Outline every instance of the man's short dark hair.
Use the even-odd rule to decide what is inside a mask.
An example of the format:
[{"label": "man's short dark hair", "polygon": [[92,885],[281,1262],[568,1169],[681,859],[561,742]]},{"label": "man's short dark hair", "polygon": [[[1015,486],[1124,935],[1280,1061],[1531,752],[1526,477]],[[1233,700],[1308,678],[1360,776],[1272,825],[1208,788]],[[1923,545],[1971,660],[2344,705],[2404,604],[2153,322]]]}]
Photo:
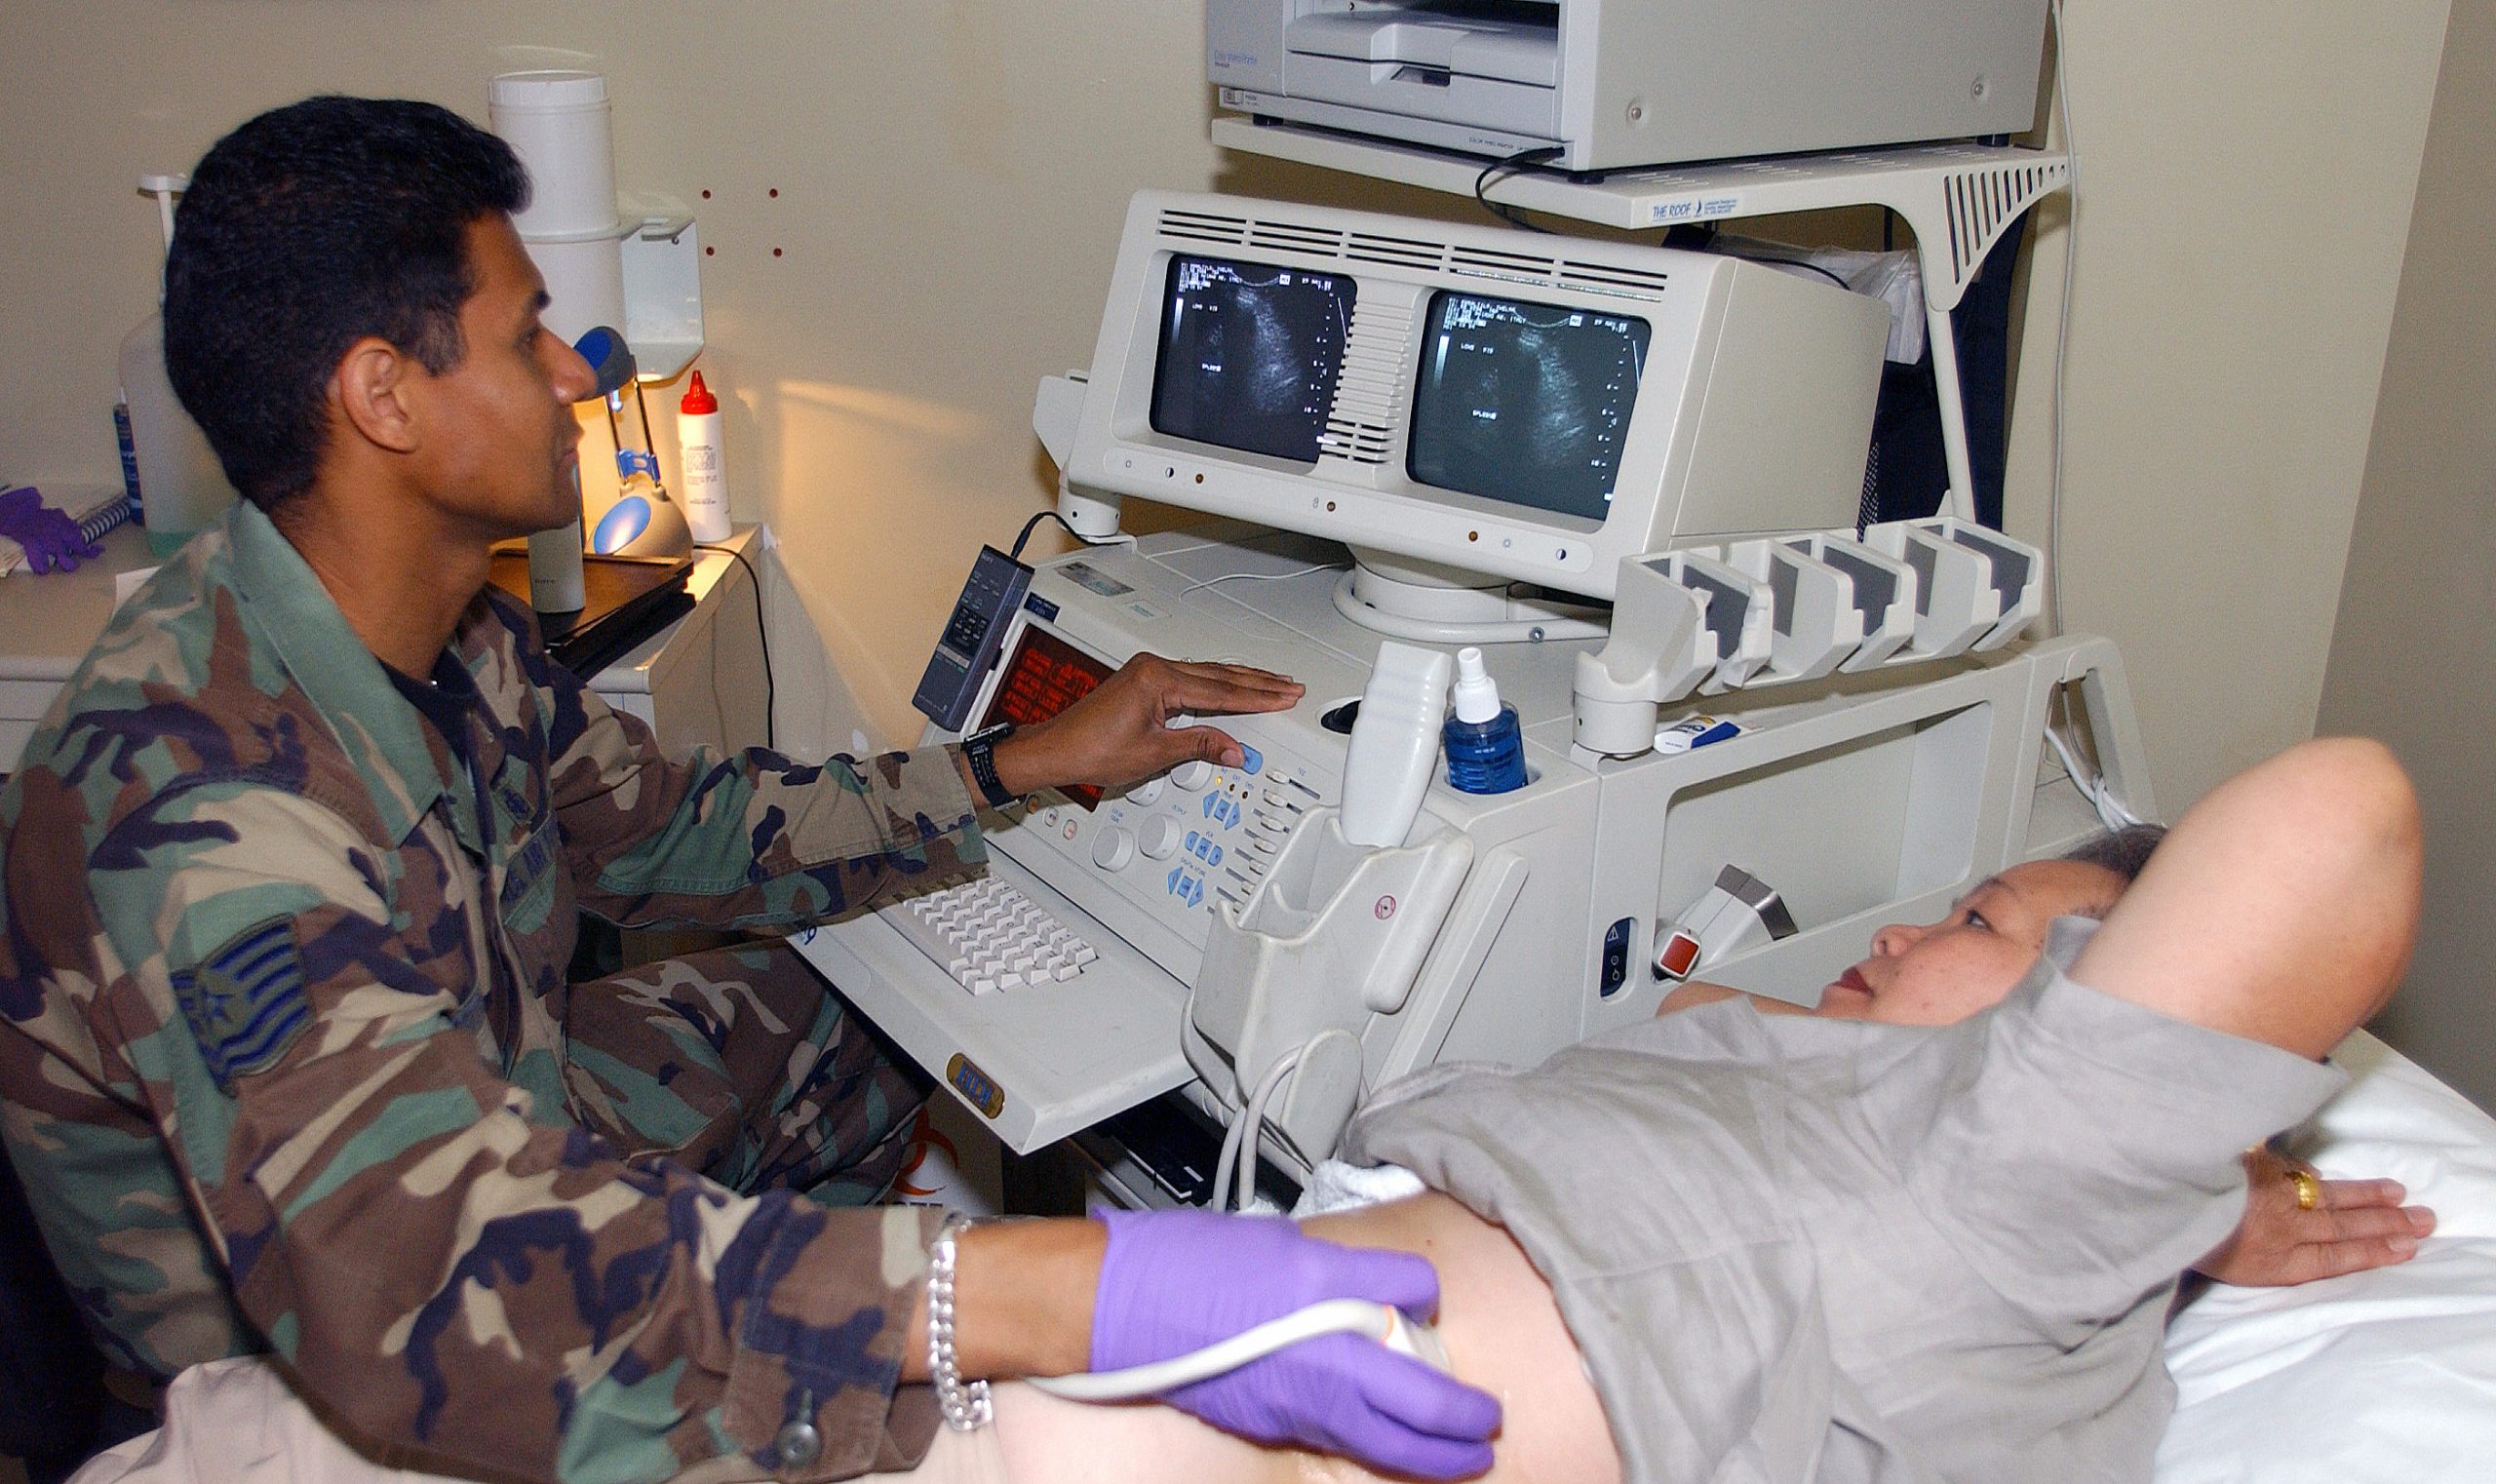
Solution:
[{"label": "man's short dark hair", "polygon": [[326,438],[325,386],[348,348],[365,335],[378,335],[438,373],[456,366],[464,353],[457,313],[475,287],[465,246],[469,225],[489,214],[518,212],[529,198],[527,174],[508,144],[438,105],[412,100],[319,97],[261,114],[221,138],[201,161],[179,205],[165,272],[164,339],[169,378],[241,494],[265,510],[312,484]]}]

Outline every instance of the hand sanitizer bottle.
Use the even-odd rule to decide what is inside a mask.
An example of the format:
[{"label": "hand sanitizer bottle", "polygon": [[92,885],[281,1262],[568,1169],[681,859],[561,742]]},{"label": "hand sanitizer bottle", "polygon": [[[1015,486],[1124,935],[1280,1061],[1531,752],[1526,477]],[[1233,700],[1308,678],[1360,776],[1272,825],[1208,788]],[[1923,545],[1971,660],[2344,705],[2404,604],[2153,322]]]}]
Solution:
[{"label": "hand sanitizer bottle", "polygon": [[1480,648],[1468,646],[1458,652],[1453,713],[1442,729],[1451,786],[1474,794],[1497,794],[1522,787],[1527,782],[1518,715],[1514,707],[1501,702],[1495,683],[1487,674]]}]

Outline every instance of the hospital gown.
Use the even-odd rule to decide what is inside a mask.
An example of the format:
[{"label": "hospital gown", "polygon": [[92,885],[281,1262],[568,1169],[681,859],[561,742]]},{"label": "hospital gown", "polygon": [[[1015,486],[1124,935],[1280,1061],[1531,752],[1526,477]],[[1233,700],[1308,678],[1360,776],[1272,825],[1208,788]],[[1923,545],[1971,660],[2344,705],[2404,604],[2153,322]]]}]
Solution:
[{"label": "hospital gown", "polygon": [[2278,1049],[2174,1020],[2077,985],[2064,973],[2096,924],[2063,918],[2037,969],[1996,1009],[1941,1030],[1760,1014],[1742,999],[1678,1012],[1557,1054],[1535,1072],[1439,1067],[1391,1087],[1347,1131],[1346,1159],[1402,1165],[1511,1232],[1550,1286],[1593,1378],[1631,1481],[1905,1484],[1909,1481],[2145,1481],[2172,1400],[2159,1343],[2175,1278],[2232,1230],[2243,1207],[2241,1150],[2309,1115],[2342,1080],[2338,1073]]}]

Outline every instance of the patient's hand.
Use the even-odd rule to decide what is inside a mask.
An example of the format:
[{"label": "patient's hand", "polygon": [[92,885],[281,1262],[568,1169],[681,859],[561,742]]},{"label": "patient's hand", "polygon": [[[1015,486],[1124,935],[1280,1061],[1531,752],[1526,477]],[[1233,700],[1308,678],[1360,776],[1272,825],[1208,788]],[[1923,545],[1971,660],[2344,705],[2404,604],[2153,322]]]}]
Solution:
[{"label": "patient's hand", "polygon": [[2293,1171],[2312,1171],[2263,1147],[2243,1155],[2250,1188],[2243,1219],[2229,1239],[2193,1266],[2197,1271],[2221,1282],[2242,1286],[2286,1286],[2405,1262],[2436,1224],[2433,1212],[2422,1206],[2402,1206],[2403,1187],[2391,1180],[2315,1180],[2318,1197],[2313,1210],[2300,1210]]}]

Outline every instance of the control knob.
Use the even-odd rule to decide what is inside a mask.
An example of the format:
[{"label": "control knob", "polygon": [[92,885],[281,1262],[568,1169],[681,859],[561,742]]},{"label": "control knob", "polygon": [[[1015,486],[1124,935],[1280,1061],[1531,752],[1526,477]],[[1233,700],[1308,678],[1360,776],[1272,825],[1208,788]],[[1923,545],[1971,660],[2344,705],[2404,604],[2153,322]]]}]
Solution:
[{"label": "control knob", "polygon": [[1181,790],[1191,792],[1201,791],[1211,782],[1214,772],[1213,765],[1200,760],[1194,760],[1181,764],[1170,773],[1170,781]]},{"label": "control knob", "polygon": [[1094,864],[1107,871],[1116,871],[1125,867],[1134,857],[1135,837],[1122,826],[1111,825],[1102,829],[1096,837],[1092,852]]},{"label": "control knob", "polygon": [[1157,860],[1168,858],[1176,852],[1182,840],[1182,829],[1178,821],[1166,815],[1156,815],[1140,825],[1142,851],[1148,858]]}]

